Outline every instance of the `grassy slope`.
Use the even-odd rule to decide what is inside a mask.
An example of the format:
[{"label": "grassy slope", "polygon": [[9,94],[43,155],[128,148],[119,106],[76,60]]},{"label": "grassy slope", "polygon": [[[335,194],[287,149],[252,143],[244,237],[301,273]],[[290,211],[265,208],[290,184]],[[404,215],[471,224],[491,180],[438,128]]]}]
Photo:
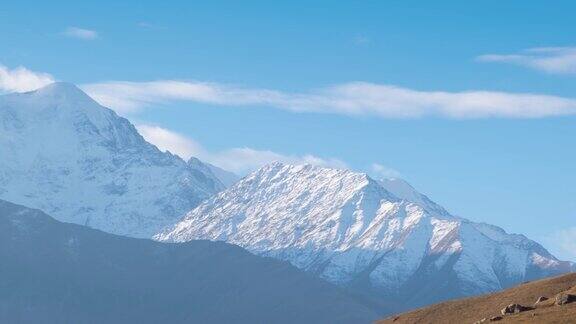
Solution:
[{"label": "grassy slope", "polygon": [[539,296],[544,296],[551,299],[538,305],[535,310],[525,312],[515,315],[505,316],[503,320],[497,323],[576,323],[576,303],[560,306],[554,305],[554,297],[561,292],[569,292],[576,295],[576,272],[556,277],[530,282],[497,293],[475,297],[445,302],[398,315],[392,316],[377,323],[391,323],[473,323],[483,318],[489,318],[500,315],[500,310],[509,304],[516,303],[531,307]]}]

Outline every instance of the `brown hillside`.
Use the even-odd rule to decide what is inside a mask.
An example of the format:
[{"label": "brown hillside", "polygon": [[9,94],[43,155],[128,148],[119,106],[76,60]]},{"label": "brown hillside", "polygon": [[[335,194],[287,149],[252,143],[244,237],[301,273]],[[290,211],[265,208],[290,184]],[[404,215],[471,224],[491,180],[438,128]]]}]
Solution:
[{"label": "brown hillside", "polygon": [[[388,323],[440,323],[444,324],[455,323],[474,323],[484,318],[489,319],[495,316],[501,316],[500,311],[508,305],[516,303],[525,306],[535,307],[535,309],[512,315],[505,315],[498,323],[576,323],[576,302],[560,306],[555,305],[555,298],[558,293],[565,292],[576,294],[576,272],[556,277],[526,283],[497,293],[446,302],[419,309],[387,318],[377,322],[381,324]],[[547,301],[535,305],[535,301],[541,296],[549,297]],[[487,319],[485,323],[490,323]]]}]

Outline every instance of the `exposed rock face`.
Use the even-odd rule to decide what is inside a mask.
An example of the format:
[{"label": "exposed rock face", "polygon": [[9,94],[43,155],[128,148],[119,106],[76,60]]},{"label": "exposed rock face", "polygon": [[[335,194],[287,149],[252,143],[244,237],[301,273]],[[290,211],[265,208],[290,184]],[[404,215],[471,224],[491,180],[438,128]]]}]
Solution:
[{"label": "exposed rock face", "polygon": [[541,297],[538,297],[535,303],[536,304],[538,304],[548,300],[550,298],[548,298],[544,296],[539,296]]},{"label": "exposed rock face", "polygon": [[576,295],[571,294],[567,293],[561,293],[556,296],[555,301],[556,305],[563,305],[571,303],[576,302]]},{"label": "exposed rock face", "polygon": [[531,307],[529,307],[518,304],[510,304],[500,311],[502,315],[513,314],[518,313],[534,309]]},{"label": "exposed rock face", "polygon": [[494,317],[486,318],[482,318],[482,319],[475,322],[473,323],[475,324],[479,324],[489,322],[493,322],[502,320],[504,318],[501,316],[492,316]]}]

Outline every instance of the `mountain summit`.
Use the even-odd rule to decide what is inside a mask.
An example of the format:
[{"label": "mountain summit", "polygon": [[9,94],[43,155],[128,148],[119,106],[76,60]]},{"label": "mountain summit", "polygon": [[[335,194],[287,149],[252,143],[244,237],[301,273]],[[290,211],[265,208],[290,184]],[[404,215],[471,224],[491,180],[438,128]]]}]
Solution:
[{"label": "mountain summit", "polygon": [[116,115],[113,111],[98,104],[73,84],[57,82],[32,92],[11,94],[0,96],[0,192],[0,198],[43,210],[61,221],[86,225],[112,233],[138,237],[149,237],[166,226],[174,223],[186,212],[208,197],[225,188],[221,181],[212,174],[205,173],[191,167],[179,157],[159,150],[153,145],[145,141],[129,121]]},{"label": "mountain summit", "polygon": [[240,245],[257,254],[285,260],[334,283],[398,302],[397,309],[405,309],[446,299],[495,291],[522,281],[568,271],[572,265],[558,260],[538,244],[520,235],[508,234],[498,227],[472,222],[452,215],[403,181],[377,181],[362,173],[305,165],[287,165],[275,163],[264,167],[190,211],[183,220],[172,228],[156,236],[158,240],[178,242],[200,239],[221,240]]}]

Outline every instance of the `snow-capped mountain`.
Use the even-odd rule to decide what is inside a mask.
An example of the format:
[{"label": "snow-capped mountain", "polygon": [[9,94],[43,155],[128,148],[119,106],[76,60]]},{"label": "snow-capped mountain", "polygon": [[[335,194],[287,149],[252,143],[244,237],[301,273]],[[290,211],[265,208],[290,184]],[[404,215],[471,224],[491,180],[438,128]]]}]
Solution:
[{"label": "snow-capped mountain", "polygon": [[207,200],[191,211],[172,228],[156,236],[157,240],[177,242],[199,239],[221,240],[240,245],[257,254],[289,261],[296,266],[316,274],[329,281],[400,302],[399,310],[450,298],[495,291],[525,280],[570,271],[571,264],[558,260],[539,245],[521,235],[508,234],[496,226],[476,223],[452,215],[401,180],[376,181],[365,174],[306,165],[288,165],[273,163],[246,177],[228,189]]},{"label": "snow-capped mountain", "polygon": [[138,237],[148,237],[181,218],[185,213],[213,194],[226,187],[213,173],[198,171],[202,164],[199,160],[193,168],[178,156],[161,151],[144,140],[129,121],[116,115],[113,111],[99,105],[74,85],[65,83],[54,83],[36,91],[4,95],[0,97],[0,198],[42,210],[61,221],[83,224],[112,233]]}]

